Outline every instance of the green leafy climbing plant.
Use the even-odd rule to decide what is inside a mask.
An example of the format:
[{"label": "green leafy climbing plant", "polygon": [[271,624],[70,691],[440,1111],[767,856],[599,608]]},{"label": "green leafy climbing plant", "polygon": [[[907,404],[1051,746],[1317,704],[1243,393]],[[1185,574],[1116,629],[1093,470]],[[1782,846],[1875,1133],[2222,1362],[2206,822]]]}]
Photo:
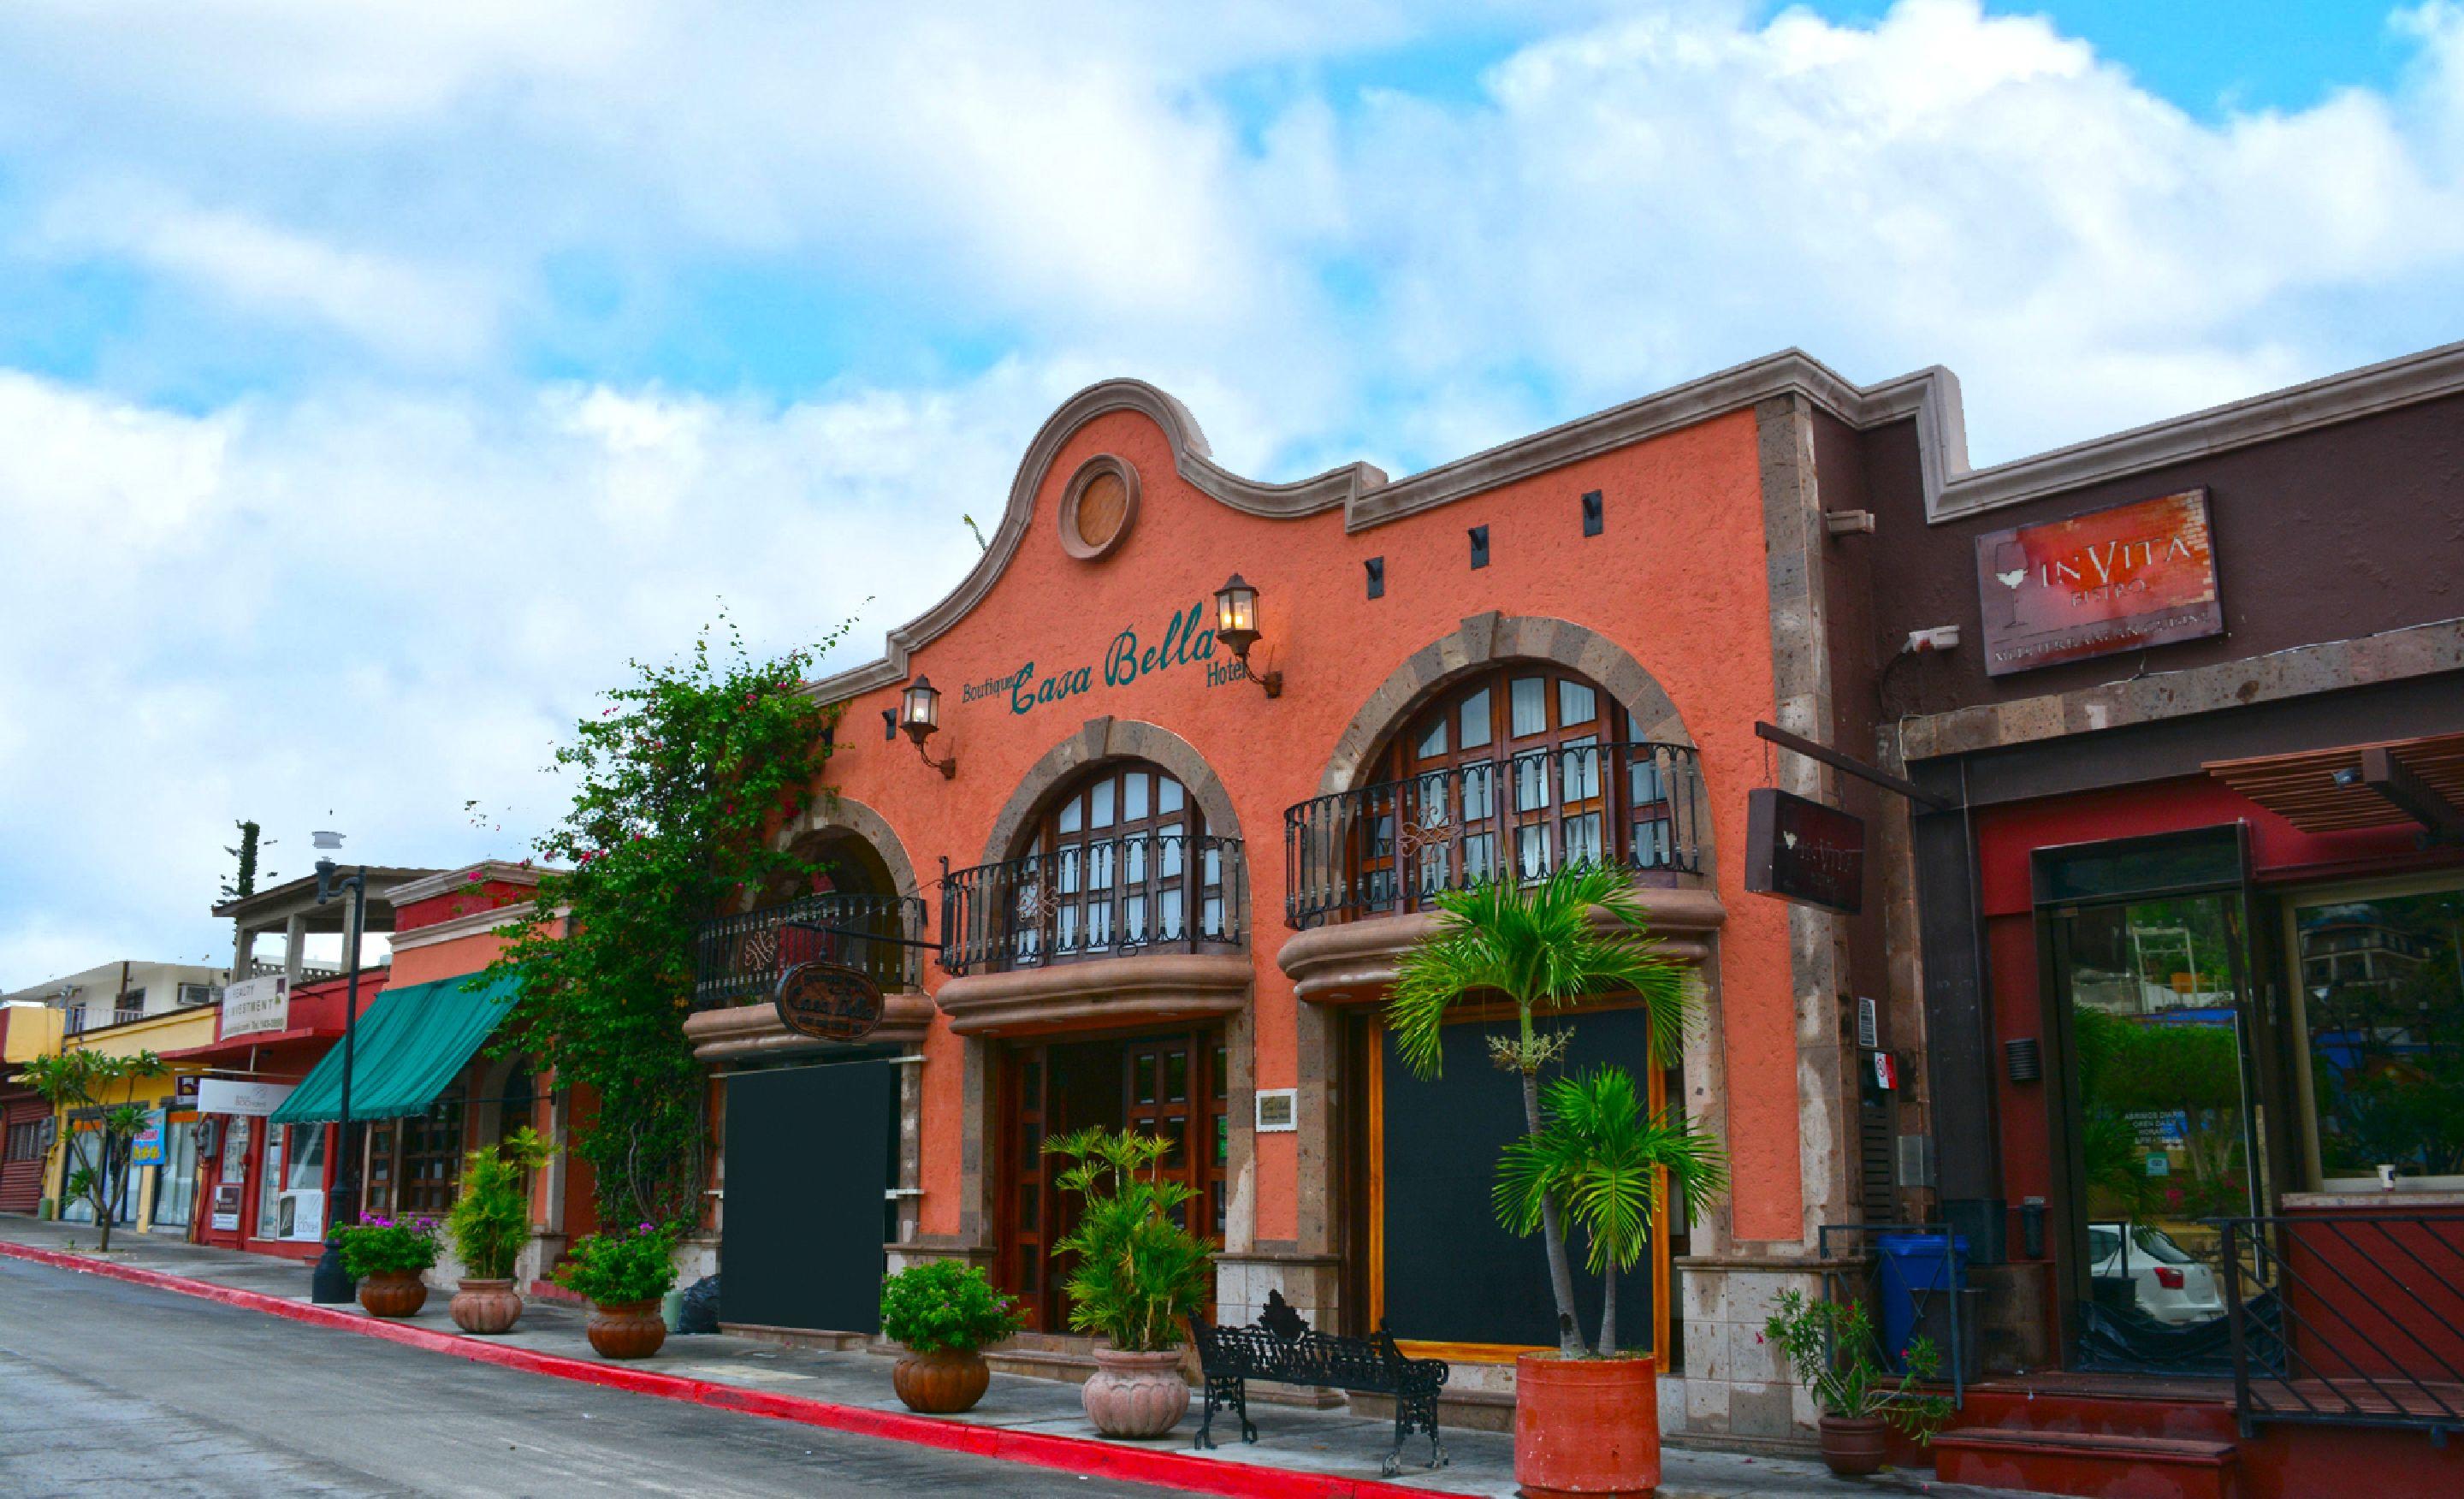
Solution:
[{"label": "green leafy climbing plant", "polygon": [[697,928],[747,890],[819,868],[771,837],[780,824],[832,795],[823,782],[837,711],[801,691],[808,666],[847,632],[845,624],[812,647],[756,661],[723,615],[728,650],[715,650],[707,627],[681,663],[633,666],[635,680],[607,694],[607,706],[555,753],[555,762],[579,782],[569,813],[534,845],[543,870],[532,910],[489,974],[517,980],[520,996],[493,1050],[535,1053],[563,1085],[588,1085],[597,1108],[574,1123],[569,1150],[591,1166],[603,1222],[651,1222],[681,1234],[699,1220],[706,1141],[706,1075],[681,1028],[691,1005]]}]

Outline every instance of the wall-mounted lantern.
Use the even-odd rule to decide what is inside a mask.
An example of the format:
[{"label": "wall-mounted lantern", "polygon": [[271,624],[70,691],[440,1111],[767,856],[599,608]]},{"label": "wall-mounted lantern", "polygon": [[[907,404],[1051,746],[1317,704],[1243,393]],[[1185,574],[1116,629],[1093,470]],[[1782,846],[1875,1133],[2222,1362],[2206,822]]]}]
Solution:
[{"label": "wall-mounted lantern", "polygon": [[1244,672],[1259,683],[1269,698],[1279,697],[1283,683],[1281,671],[1258,672],[1249,666],[1248,652],[1261,634],[1257,627],[1257,590],[1236,573],[1216,593],[1216,638],[1226,646],[1242,663]]},{"label": "wall-mounted lantern", "polygon": [[925,763],[938,770],[945,779],[955,778],[957,766],[955,756],[937,761],[925,748],[927,738],[936,731],[939,692],[929,683],[929,678],[919,675],[903,692],[900,713],[900,725],[916,747]]}]

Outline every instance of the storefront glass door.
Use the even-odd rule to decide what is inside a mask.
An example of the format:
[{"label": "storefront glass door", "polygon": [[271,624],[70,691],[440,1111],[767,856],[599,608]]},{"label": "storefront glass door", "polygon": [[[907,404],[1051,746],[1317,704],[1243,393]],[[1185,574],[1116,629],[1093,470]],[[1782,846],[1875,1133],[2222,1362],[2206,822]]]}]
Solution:
[{"label": "storefront glass door", "polygon": [[2069,1244],[2064,1272],[2082,1365],[2206,1373],[2227,1367],[2226,1288],[2219,1232],[2208,1220],[2263,1212],[2270,1198],[2261,1105],[2255,1076],[2256,1010],[2251,1000],[2246,900],[2237,886],[2129,899],[2067,902],[2047,911],[2045,925],[2054,998],[2068,1041]]}]

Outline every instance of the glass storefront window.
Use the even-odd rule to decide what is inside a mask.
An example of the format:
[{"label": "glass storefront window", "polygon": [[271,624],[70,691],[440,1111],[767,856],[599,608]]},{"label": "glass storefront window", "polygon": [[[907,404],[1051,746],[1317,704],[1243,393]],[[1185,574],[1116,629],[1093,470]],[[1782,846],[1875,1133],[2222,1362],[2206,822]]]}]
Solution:
[{"label": "glass storefront window", "polygon": [[165,1130],[164,1163],[157,1170],[156,1197],[152,1221],[157,1227],[183,1227],[189,1225],[198,1185],[197,1126],[192,1120],[168,1124]]},{"label": "glass storefront window", "polygon": [[[100,1152],[99,1135],[89,1130],[74,1133],[69,1137],[61,1180],[62,1201],[59,1217],[65,1222],[90,1223],[96,1220],[90,1198],[73,1185],[75,1176],[79,1169],[99,1169]],[[134,1223],[139,1171],[132,1167],[125,1175],[114,1206],[113,1222],[117,1224]]]},{"label": "glass storefront window", "polygon": [[267,1131],[264,1161],[260,1183],[256,1238],[277,1238],[279,1231],[279,1198],[284,1179],[283,1165],[286,1131],[269,1127]]},{"label": "glass storefront window", "polygon": [[2312,1179],[2326,1189],[2376,1189],[2386,1179],[2438,1186],[2464,1186],[2464,888],[2388,893],[2332,894],[2299,901],[2290,921],[2302,1085],[2303,1146]]}]

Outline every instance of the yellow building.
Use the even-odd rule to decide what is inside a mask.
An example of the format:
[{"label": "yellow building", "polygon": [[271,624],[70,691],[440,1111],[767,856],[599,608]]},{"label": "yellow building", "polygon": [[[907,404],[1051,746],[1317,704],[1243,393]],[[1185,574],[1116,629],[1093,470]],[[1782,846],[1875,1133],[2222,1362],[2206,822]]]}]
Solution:
[{"label": "yellow building", "polygon": [[[64,1221],[91,1222],[95,1214],[86,1200],[65,1201],[66,1180],[75,1161],[85,1158],[101,1109],[135,1102],[159,1115],[144,1143],[153,1158],[133,1167],[114,1224],[186,1238],[196,1212],[198,1142],[192,1091],[185,1102],[180,1093],[180,1079],[203,1075],[202,1063],[169,1062],[162,1073],[122,1083],[107,1093],[99,1106],[62,1113],[55,1124],[57,1141],[46,1165],[44,1193]],[[160,1055],[207,1045],[215,1039],[217,1009],[209,1004],[175,1008],[64,1037],[59,1047],[124,1058],[147,1051]]]},{"label": "yellow building", "polygon": [[11,1001],[0,1004],[0,1213],[34,1214],[43,1199],[51,1151],[52,1110],[38,1095],[11,1080],[33,1059],[57,1052],[64,1027],[64,1012],[36,1000]]}]

